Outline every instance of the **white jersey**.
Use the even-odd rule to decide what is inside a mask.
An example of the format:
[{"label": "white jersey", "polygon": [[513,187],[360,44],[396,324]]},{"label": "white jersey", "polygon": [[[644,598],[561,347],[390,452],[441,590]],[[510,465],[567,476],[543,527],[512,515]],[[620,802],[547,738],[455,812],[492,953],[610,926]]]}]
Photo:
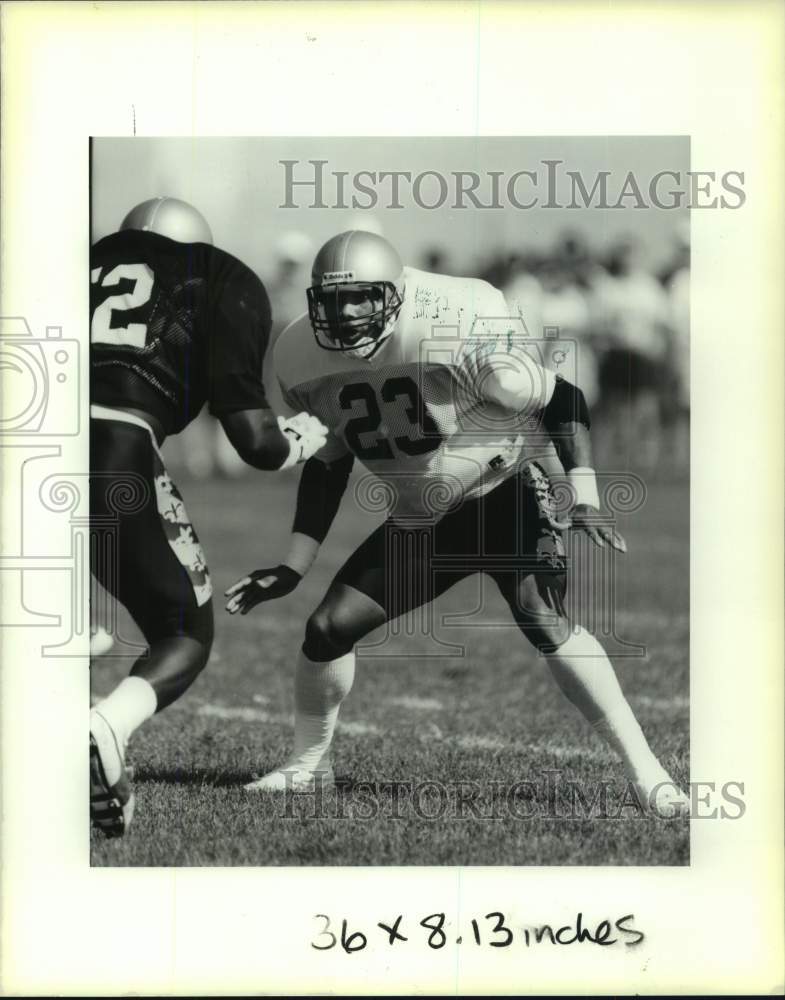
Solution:
[{"label": "white jersey", "polygon": [[[432,274],[406,267],[404,301],[393,334],[370,360],[319,347],[306,314],[285,328],[274,348],[274,367],[288,406],[314,414],[330,429],[327,444],[315,457],[329,463],[351,452],[386,486],[381,490],[388,508],[396,517],[436,519],[464,499],[473,499],[487,492],[513,474],[523,453],[525,424],[546,405],[553,391],[554,375],[541,366],[536,342],[529,336],[520,318],[511,318],[503,294],[485,281]],[[378,505],[379,491],[374,489],[358,487],[358,501]]]}]

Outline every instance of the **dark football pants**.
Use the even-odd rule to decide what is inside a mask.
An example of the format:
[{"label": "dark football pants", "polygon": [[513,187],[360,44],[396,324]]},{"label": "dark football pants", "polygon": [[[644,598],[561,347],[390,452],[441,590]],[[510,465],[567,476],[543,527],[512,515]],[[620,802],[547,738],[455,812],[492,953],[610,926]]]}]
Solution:
[{"label": "dark football pants", "polygon": [[[94,547],[91,570],[104,588],[125,606],[143,633],[150,647],[148,654],[135,663],[132,673],[146,677],[156,689],[160,709],[184,692],[207,662],[213,638],[213,617],[210,580],[203,553],[179,493],[167,473],[148,427],[133,417],[121,415],[114,419],[91,417],[90,462],[90,513],[94,536],[105,541]],[[93,408],[93,413],[107,411]]]},{"label": "dark football pants", "polygon": [[[564,604],[567,581],[566,559],[562,537],[541,515],[534,493],[519,475],[511,477],[487,495],[467,502],[432,525],[414,526],[387,520],[366,539],[340,569],[322,602],[310,618],[306,631],[305,653],[315,661],[331,659],[348,652],[363,636],[386,621],[429,603],[465,577],[483,571],[496,582],[522,632],[543,652],[553,651],[568,637]],[[353,596],[353,591],[372,599],[376,607]]]}]

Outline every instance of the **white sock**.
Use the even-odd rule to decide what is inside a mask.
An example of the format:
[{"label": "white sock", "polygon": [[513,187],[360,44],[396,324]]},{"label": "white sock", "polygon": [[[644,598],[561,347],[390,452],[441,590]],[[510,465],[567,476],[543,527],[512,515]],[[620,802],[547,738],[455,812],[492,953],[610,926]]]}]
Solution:
[{"label": "white sock", "polygon": [[157,696],[151,684],[144,678],[137,676],[129,676],[120,683],[109,696],[95,706],[92,711],[100,714],[112,728],[121,747],[125,747],[133,731],[156,712],[157,704]]},{"label": "white sock", "polygon": [[651,750],[639,724],[625,698],[607,654],[594,636],[581,628],[547,658],[554,678],[564,694],[582,713],[597,734],[619,755],[630,778],[645,785],[651,785],[667,778],[667,774]]},{"label": "white sock", "polygon": [[321,662],[310,661],[301,650],[297,663],[295,681],[295,740],[294,751],[288,765],[313,770],[317,768],[329,751],[340,706],[353,685],[355,666],[355,655],[353,651],[333,661]]}]

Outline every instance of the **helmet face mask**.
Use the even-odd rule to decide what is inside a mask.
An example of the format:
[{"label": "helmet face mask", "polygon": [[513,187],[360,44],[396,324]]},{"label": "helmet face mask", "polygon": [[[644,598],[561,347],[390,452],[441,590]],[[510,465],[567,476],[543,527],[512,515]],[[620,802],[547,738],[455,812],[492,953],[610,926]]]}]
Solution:
[{"label": "helmet face mask", "polygon": [[326,350],[344,352],[356,357],[371,358],[391,334],[403,301],[401,294],[393,281],[355,282],[327,283],[310,287],[307,293],[310,320],[318,345]]},{"label": "helmet face mask", "polygon": [[317,255],[312,270],[312,286],[306,291],[310,321],[318,345],[325,350],[341,352],[354,357],[370,360],[391,336],[403,303],[404,293],[403,266],[397,253],[388,242],[376,234],[358,230],[352,230],[335,236],[323,246]]}]

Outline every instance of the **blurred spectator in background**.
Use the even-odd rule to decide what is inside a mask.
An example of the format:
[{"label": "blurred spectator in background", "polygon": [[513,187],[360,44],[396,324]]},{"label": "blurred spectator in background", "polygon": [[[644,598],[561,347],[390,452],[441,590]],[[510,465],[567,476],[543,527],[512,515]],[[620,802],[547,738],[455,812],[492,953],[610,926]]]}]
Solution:
[{"label": "blurred spectator in background", "polygon": [[426,249],[422,256],[422,270],[431,273],[450,275],[455,274],[451,268],[450,257],[449,253],[444,248],[435,245]]},{"label": "blurred spectator in background", "polygon": [[542,289],[540,304],[540,316],[543,328],[547,332],[549,328],[558,328],[561,337],[574,341],[578,356],[575,362],[574,379],[582,390],[590,407],[596,404],[598,393],[597,361],[590,336],[590,311],[586,292],[579,284],[565,256],[557,255],[542,262],[539,269],[539,278]]},{"label": "blurred spectator in background", "polygon": [[477,277],[488,282],[497,288],[502,289],[509,277],[516,255],[507,250],[495,253],[486,259],[478,261],[476,265],[468,271],[469,276]]},{"label": "blurred spectator in background", "polygon": [[544,364],[580,385],[602,429],[598,435],[599,463],[608,469],[616,463],[651,474],[659,467],[664,443],[669,460],[667,472],[683,474],[688,468],[689,418],[689,220],[684,220],[675,233],[672,251],[658,275],[645,266],[641,244],[630,236],[613,244],[603,257],[592,251],[582,234],[566,231],[550,251],[539,256],[531,253],[493,256],[486,261],[482,276],[500,286],[512,310],[522,317],[529,335],[540,340],[555,335],[577,345],[575,365],[559,369],[565,353],[547,350],[543,354]]},{"label": "blurred spectator in background", "polygon": [[592,252],[584,236],[580,232],[567,230],[561,237],[556,253],[561,259],[578,287],[586,290],[590,289],[593,278],[600,266]]},{"label": "blurred spectator in background", "polygon": [[[568,353],[575,348],[578,355],[562,373],[580,386],[590,406],[594,406],[598,393],[597,362],[590,335],[591,314],[586,290],[583,284],[591,263],[587,249],[573,240],[565,239],[549,254],[538,258],[532,254],[510,258],[508,272],[501,288],[513,313],[521,317],[529,336],[540,341],[558,328],[559,338],[567,341],[563,346]],[[562,366],[563,352],[547,350],[542,359],[546,366],[558,372]]]},{"label": "blurred spectator in background", "polygon": [[652,473],[658,464],[661,439],[661,409],[668,378],[667,369],[670,351],[670,308],[667,296],[660,282],[644,267],[642,249],[634,237],[627,237],[612,246],[607,256],[604,270],[595,270],[592,275],[593,338],[600,360],[599,365],[600,411],[607,420],[606,441],[611,447],[617,461],[636,465],[643,471]]},{"label": "blurred spectator in background", "polygon": [[[268,358],[272,358],[272,347],[276,339],[287,325],[307,310],[306,288],[311,285],[311,268],[315,251],[313,240],[306,234],[298,230],[287,230],[282,233],[274,243],[271,267],[265,276],[265,284],[269,292],[272,307],[273,321]],[[271,407],[276,413],[287,414],[288,409],[281,396],[280,388],[269,363],[266,363],[264,377],[267,397]]]},{"label": "blurred spectator in background", "polygon": [[543,323],[541,314],[543,291],[540,281],[536,275],[540,265],[540,260],[532,254],[512,255],[505,270],[500,276],[502,280],[498,286],[503,293],[512,312],[521,318],[529,336],[539,338],[543,337]]},{"label": "blurred spectator in background", "polygon": [[674,240],[674,251],[668,267],[661,276],[669,298],[672,339],[669,359],[670,391],[667,396],[667,417],[665,421],[665,429],[670,453],[676,468],[686,472],[689,466],[690,365],[690,234],[689,221],[685,220],[677,229]]},{"label": "blurred spectator in background", "polygon": [[266,283],[269,292],[273,310],[273,325],[271,339],[271,345],[284,328],[307,309],[306,289],[310,284],[310,271],[315,249],[313,242],[306,234],[296,230],[290,230],[284,232],[276,241],[273,249],[274,265],[272,272]]}]

